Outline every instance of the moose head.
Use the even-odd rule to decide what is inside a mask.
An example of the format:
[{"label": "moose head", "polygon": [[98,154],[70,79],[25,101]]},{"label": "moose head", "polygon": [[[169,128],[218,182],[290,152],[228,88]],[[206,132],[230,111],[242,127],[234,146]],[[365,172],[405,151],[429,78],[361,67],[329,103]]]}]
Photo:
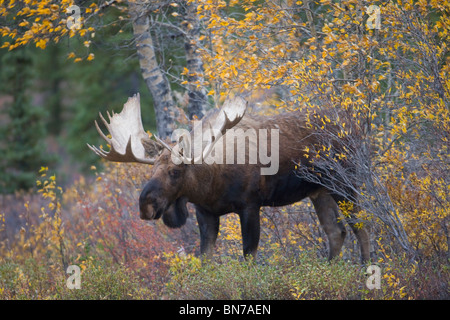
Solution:
[{"label": "moose head", "polygon": [[[142,190],[139,200],[140,215],[141,219],[148,220],[162,218],[167,227],[178,228],[185,224],[188,214],[186,206],[189,199],[196,199],[202,192],[193,185],[193,181],[201,180],[203,175],[206,180],[208,173],[201,170],[197,165],[203,164],[213,149],[215,144],[225,133],[229,129],[233,128],[243,117],[246,109],[246,103],[242,98],[238,97],[226,101],[220,110],[211,113],[202,121],[196,124],[191,133],[184,130],[178,131],[178,143],[172,147],[156,136],[151,137],[144,131],[141,118],[140,97],[138,93],[128,99],[120,113],[108,114],[109,124],[100,112],[100,117],[110,134],[111,138],[106,136],[95,120],[95,125],[100,135],[111,147],[109,152],[88,144],[89,148],[106,160],[118,162],[134,162],[153,165],[151,169],[151,178]],[[201,140],[194,144],[190,143],[194,138],[192,133],[201,131]]]}]

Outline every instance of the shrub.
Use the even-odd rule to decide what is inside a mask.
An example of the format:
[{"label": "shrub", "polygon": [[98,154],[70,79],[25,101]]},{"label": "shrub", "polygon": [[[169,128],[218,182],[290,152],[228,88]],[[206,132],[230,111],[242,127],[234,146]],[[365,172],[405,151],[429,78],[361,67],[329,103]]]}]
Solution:
[{"label": "shrub", "polygon": [[170,261],[171,266],[170,271],[172,276],[166,287],[167,295],[170,299],[230,299],[234,300],[243,299],[291,299],[290,289],[281,272],[274,267],[257,264],[252,261],[241,261],[228,257],[224,257],[217,262],[212,262],[204,263],[200,268],[200,261],[196,258],[189,256],[181,259],[175,256]]},{"label": "shrub", "polygon": [[171,279],[166,286],[168,297],[172,299],[288,299],[353,299],[361,296],[358,290],[364,285],[364,276],[359,267],[355,265],[341,261],[328,262],[324,259],[316,258],[314,254],[308,253],[295,257],[286,257],[261,263],[257,263],[251,260],[242,261],[228,257],[224,257],[215,261],[211,261],[199,267],[200,261],[191,256],[183,258],[171,257],[170,264]]},{"label": "shrub", "polygon": [[66,287],[66,282],[69,277],[61,266],[55,266],[43,265],[33,259],[29,259],[23,264],[16,263],[9,259],[4,261],[0,262],[0,299],[84,299],[88,300],[111,299],[115,300],[136,299],[156,299],[155,292],[150,291],[146,282],[141,278],[135,272],[124,266],[116,265],[110,262],[95,262],[91,260],[82,265],[82,271],[80,276],[81,282],[81,289],[70,289]]},{"label": "shrub", "polygon": [[22,263],[15,262],[11,259],[8,258],[0,261],[0,299],[50,299],[55,297],[55,280],[61,276],[62,268],[59,272],[54,266],[44,265],[40,263],[36,260],[31,258],[27,259]]},{"label": "shrub", "polygon": [[65,279],[59,283],[57,299],[107,300],[119,300],[142,299],[157,299],[155,295],[156,291],[151,291],[148,285],[144,279],[138,276],[136,272],[125,266],[112,263],[111,261],[101,262],[90,261],[83,265],[83,270],[80,275],[81,289],[67,289]]}]

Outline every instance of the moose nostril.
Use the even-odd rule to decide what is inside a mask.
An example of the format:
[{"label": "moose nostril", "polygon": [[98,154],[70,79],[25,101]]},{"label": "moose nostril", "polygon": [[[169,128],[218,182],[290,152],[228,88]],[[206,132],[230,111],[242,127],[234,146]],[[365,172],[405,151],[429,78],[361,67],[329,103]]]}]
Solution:
[{"label": "moose nostril", "polygon": [[160,184],[158,180],[150,180],[147,184],[142,191],[139,198],[139,203],[140,215],[141,219],[153,219],[155,216],[155,211],[152,206],[156,201],[156,194],[160,188]]}]

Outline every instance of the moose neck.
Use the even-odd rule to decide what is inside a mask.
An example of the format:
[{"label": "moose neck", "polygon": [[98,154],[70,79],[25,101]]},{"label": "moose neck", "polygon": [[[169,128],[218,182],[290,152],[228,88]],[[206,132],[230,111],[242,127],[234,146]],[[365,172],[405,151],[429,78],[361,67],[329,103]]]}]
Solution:
[{"label": "moose neck", "polygon": [[185,178],[185,182],[183,190],[183,194],[189,198],[189,202],[196,204],[214,201],[215,195],[220,194],[220,191],[218,194],[218,188],[221,188],[221,184],[215,183],[215,177],[217,177],[217,170],[220,170],[217,165],[209,165],[204,163],[202,164],[197,164],[189,165]]}]

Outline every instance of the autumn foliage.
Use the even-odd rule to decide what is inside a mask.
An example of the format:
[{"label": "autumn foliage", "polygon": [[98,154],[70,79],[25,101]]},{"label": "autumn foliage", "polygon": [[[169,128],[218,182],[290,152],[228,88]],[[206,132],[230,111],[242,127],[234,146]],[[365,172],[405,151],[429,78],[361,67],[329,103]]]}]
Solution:
[{"label": "autumn foliage", "polygon": [[[449,41],[448,3],[440,1],[408,1],[374,2],[375,11],[369,11],[365,2],[303,1],[270,2],[240,1],[199,1],[198,12],[206,22],[206,34],[212,44],[204,49],[205,77],[213,87],[209,94],[225,93],[231,90],[265,93],[276,107],[275,112],[301,110],[309,115],[309,122],[323,137],[323,144],[305,149],[305,154],[313,159],[318,167],[337,177],[326,187],[336,190],[340,182],[357,192],[362,210],[359,214],[375,228],[378,235],[389,229],[403,249],[418,254],[448,256],[449,162],[449,100],[450,94],[448,45]],[[362,169],[351,177],[346,173],[341,174],[338,161],[343,159]],[[330,155],[330,145],[340,138],[352,142],[342,147],[342,154]],[[259,109],[263,112],[274,112],[263,105]],[[242,7],[242,14],[232,13]],[[316,14],[314,18],[310,14],[312,9]]]},{"label": "autumn foliage", "polygon": [[[19,194],[1,198],[0,253],[0,298],[111,298],[101,288],[110,278],[117,298],[198,298],[367,299],[389,299],[448,298],[449,287],[450,129],[450,22],[448,1],[373,1],[371,11],[367,2],[359,0],[339,1],[237,1],[199,0],[187,2],[196,5],[201,28],[196,44],[203,63],[203,75],[195,74],[184,66],[174,77],[180,86],[202,86],[212,101],[220,103],[229,92],[245,95],[255,113],[303,112],[308,115],[308,125],[316,129],[322,143],[302,150],[320,172],[332,173],[334,180],[325,182],[327,187],[339,193],[343,184],[358,195],[358,219],[372,231],[373,262],[383,268],[382,290],[372,292],[365,287],[365,276],[357,264],[358,254],[354,237],[348,236],[339,261],[332,265],[322,261],[327,255],[327,240],[308,201],[284,208],[265,208],[261,213],[261,247],[258,258],[265,263],[259,265],[241,261],[241,236],[238,216],[232,214],[222,217],[216,261],[205,267],[198,258],[198,233],[193,209],[186,225],[182,230],[169,230],[159,222],[144,222],[138,218],[138,194],[149,175],[145,165],[107,164],[102,172],[92,167],[93,177],[83,177],[63,191],[49,168],[41,168],[37,194]],[[16,50],[29,43],[44,49],[49,41],[59,42],[63,37],[80,37],[88,48],[93,40],[106,2],[91,2],[82,9],[82,28],[69,29],[61,16],[73,1],[21,1],[26,5],[20,7],[13,1],[0,1],[0,17],[16,23],[0,27],[3,49]],[[75,293],[64,287],[65,269],[70,264],[79,264],[94,290]],[[121,21],[127,18],[127,1],[113,1]],[[178,19],[183,13],[175,0],[170,7],[170,17]],[[95,58],[92,52],[80,56],[72,51],[67,57],[76,61]],[[299,174],[314,182],[317,173],[299,169]],[[344,160],[359,168],[350,174],[340,165]],[[339,153],[332,154],[330,145],[344,140]],[[352,204],[345,201],[339,204],[344,217]],[[130,287],[121,287],[121,279],[130,279]]]}]

